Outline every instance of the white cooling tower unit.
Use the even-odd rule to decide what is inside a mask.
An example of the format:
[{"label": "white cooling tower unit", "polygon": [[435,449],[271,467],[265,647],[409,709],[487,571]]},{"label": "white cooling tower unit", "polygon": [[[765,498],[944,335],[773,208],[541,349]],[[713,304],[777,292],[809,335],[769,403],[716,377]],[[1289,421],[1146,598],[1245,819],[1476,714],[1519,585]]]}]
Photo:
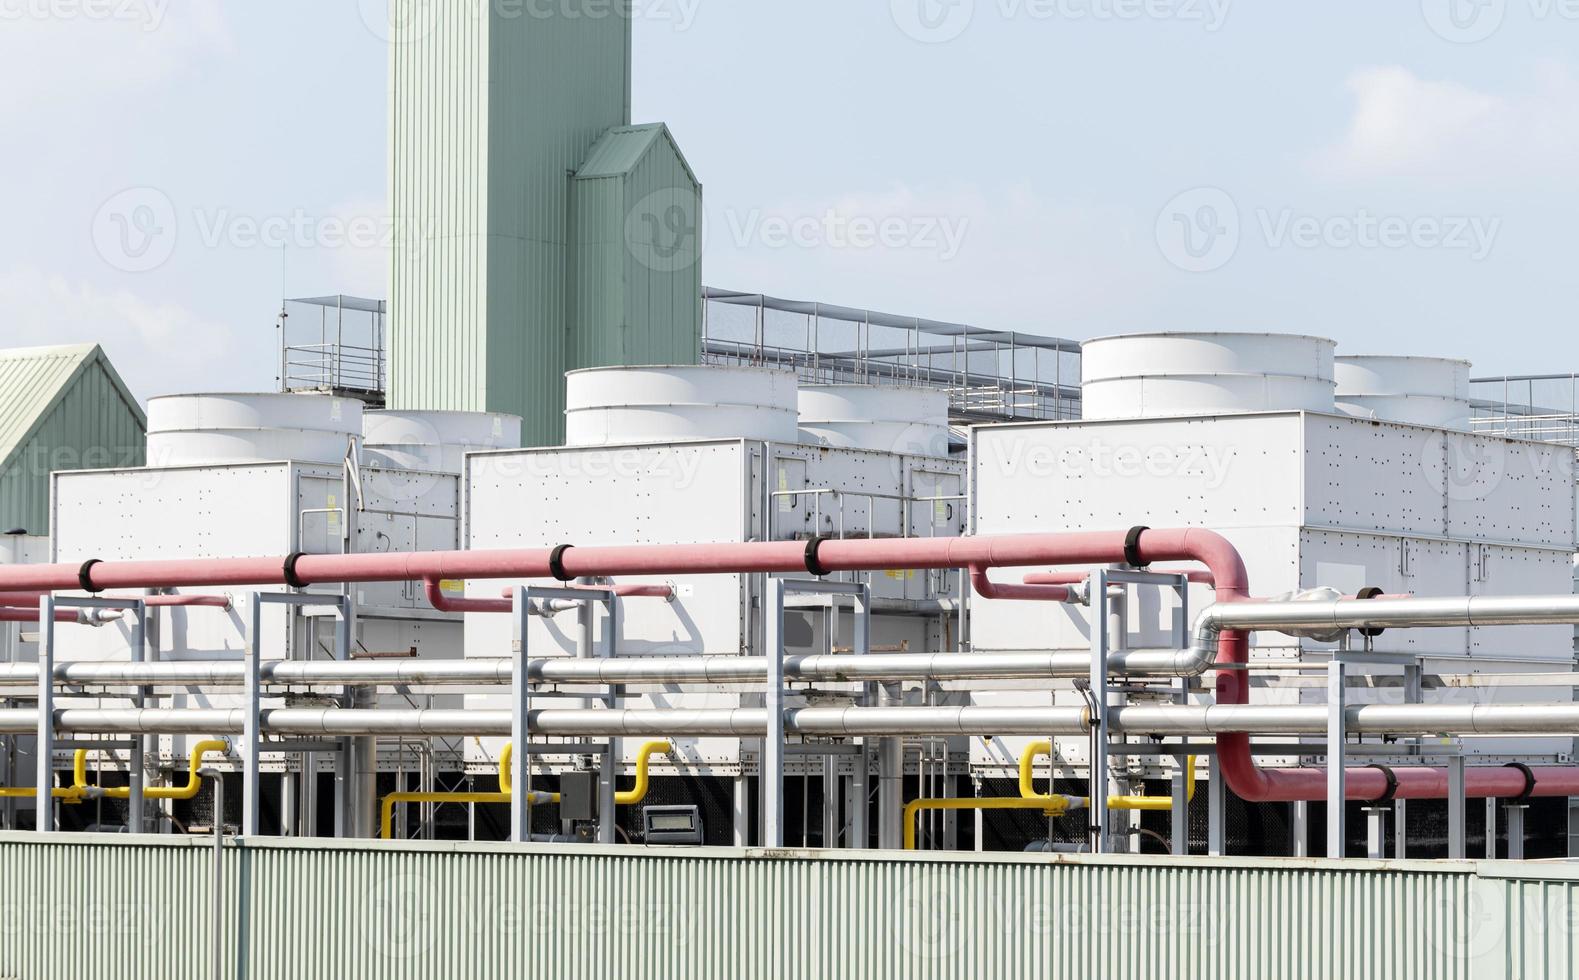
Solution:
[{"label": "white cooling tower unit", "polygon": [[1472,365],[1467,361],[1443,358],[1402,356],[1344,356],[1336,358],[1337,407],[1341,412],[1358,417],[1467,431],[1470,426],[1470,376]]},{"label": "white cooling tower unit", "polygon": [[835,447],[927,456],[947,456],[949,452],[948,393],[929,389],[852,385],[803,386],[798,393],[801,441]]},{"label": "white cooling tower unit", "polygon": [[471,452],[521,448],[522,419],[518,416],[490,413],[435,411],[381,411],[366,412],[363,421],[364,444],[363,459],[369,465],[394,469],[457,474],[463,472],[466,453]]},{"label": "white cooling tower unit", "polygon": [[1083,345],[1083,416],[1091,420],[1296,410],[1334,412],[1334,341],[1302,335],[1233,333],[1160,333],[1124,335],[1097,339]]},{"label": "white cooling tower unit", "polygon": [[567,373],[566,442],[571,447],[642,444],[713,439],[739,439],[797,443],[797,383],[793,373],[768,369],[708,366],[654,366],[586,369]]},{"label": "white cooling tower unit", "polygon": [[151,399],[148,405],[147,463],[151,467],[165,467],[279,461],[338,463],[362,437],[363,405],[359,400],[323,395],[266,393],[175,395]]}]

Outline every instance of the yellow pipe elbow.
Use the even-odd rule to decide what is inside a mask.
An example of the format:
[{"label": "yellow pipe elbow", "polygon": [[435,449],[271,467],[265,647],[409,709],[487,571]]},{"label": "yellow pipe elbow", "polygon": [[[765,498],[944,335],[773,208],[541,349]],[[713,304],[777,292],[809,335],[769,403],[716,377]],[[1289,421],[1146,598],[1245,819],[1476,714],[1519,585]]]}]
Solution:
[{"label": "yellow pipe elbow", "polygon": [[660,740],[645,742],[639,750],[636,763],[635,784],[631,789],[615,793],[615,805],[633,805],[641,802],[648,794],[650,787],[649,765],[652,756],[658,754],[667,754],[673,751],[673,746],[669,741]]},{"label": "yellow pipe elbow", "polygon": [[[1035,787],[1035,763],[1037,758],[1052,754],[1050,741],[1042,740],[1028,743],[1020,757],[1019,776],[1021,797],[1029,799],[1046,799],[1047,795],[1038,793]],[[1147,811],[1171,811],[1173,804],[1172,796],[1139,796],[1113,795],[1108,798],[1107,809]],[[1192,802],[1195,794],[1196,782],[1196,757],[1192,755],[1186,758],[1186,802]],[[1089,806],[1089,796],[1082,801]]]},{"label": "yellow pipe elbow", "polygon": [[1025,798],[1036,798],[1040,795],[1035,788],[1035,775],[1034,770],[1036,759],[1043,756],[1050,756],[1052,751],[1051,743],[1047,739],[1028,743],[1020,756],[1019,765],[1019,775],[1020,797]]},{"label": "yellow pipe elbow", "polygon": [[928,810],[1040,810],[1051,816],[1059,816],[1067,812],[1071,803],[1070,798],[1058,795],[1048,797],[1030,798],[1021,797],[987,798],[947,798],[911,800],[906,806],[903,813],[903,848],[910,851],[916,848],[917,818],[921,812]]},{"label": "yellow pipe elbow", "polygon": [[[85,797],[88,788],[86,784],[86,766],[87,750],[77,749],[73,756],[73,784],[67,787],[52,787],[51,797],[69,804],[80,804]],[[0,799],[34,799],[37,795],[37,787],[0,787]]]},{"label": "yellow pipe elbow", "polygon": [[[199,774],[204,756],[213,753],[223,754],[228,748],[228,744],[222,740],[214,739],[197,742],[189,752],[189,762],[186,783],[181,786],[144,788],[144,799],[175,800],[187,801],[195,798],[201,790],[202,778]],[[130,799],[129,787],[114,787],[103,791],[106,798]]]},{"label": "yellow pipe elbow", "polygon": [[[213,753],[224,753],[229,745],[223,740],[213,739],[198,742],[189,753],[188,779],[185,785],[177,787],[151,787],[144,790],[144,799],[192,800],[199,792],[203,781],[199,773],[204,756]],[[52,797],[72,804],[81,803],[94,788],[87,783],[87,749],[77,749],[73,755],[73,784],[68,787],[53,788]],[[0,788],[0,798],[35,798],[35,788]],[[103,798],[129,800],[131,795],[130,787],[109,787],[98,792]]]},{"label": "yellow pipe elbow", "polygon": [[404,792],[390,794],[383,799],[381,810],[381,826],[380,835],[382,839],[390,839],[392,835],[393,813],[395,805],[399,803],[509,803],[511,798],[509,794],[501,793],[471,793],[461,792],[439,793]]},{"label": "yellow pipe elbow", "polygon": [[[506,743],[501,752],[498,766],[499,794],[504,797],[503,802],[508,802],[513,794],[513,743]],[[561,800],[558,793],[549,794],[534,792],[532,796],[532,803],[539,803],[548,802],[557,803]]]},{"label": "yellow pipe elbow", "polygon": [[[1108,809],[1165,812],[1173,810],[1173,800],[1171,796],[1109,796]],[[1193,802],[1196,786],[1196,756],[1187,756],[1185,765],[1186,785],[1186,804]]]},{"label": "yellow pipe elbow", "polygon": [[[513,798],[512,766],[513,762],[513,743],[506,743],[500,754],[498,771],[500,791],[496,793],[467,793],[463,792],[435,793],[407,792],[390,794],[383,799],[381,806],[380,837],[387,840],[392,837],[394,807],[401,803],[510,803]],[[630,805],[641,802],[650,790],[650,760],[653,755],[672,752],[673,748],[671,742],[659,740],[644,743],[638,752],[635,784],[631,789],[617,793],[615,799],[616,805]],[[560,803],[560,793],[534,793],[530,795],[534,803]]]}]

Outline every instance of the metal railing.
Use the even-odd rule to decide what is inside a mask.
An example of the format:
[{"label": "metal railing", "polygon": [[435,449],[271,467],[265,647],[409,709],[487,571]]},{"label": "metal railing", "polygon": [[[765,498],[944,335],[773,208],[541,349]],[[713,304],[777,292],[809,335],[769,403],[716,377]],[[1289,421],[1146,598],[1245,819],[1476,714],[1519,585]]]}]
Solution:
[{"label": "metal railing", "polygon": [[1003,331],[844,307],[705,288],[701,354],[705,363],[776,367],[795,371],[803,382],[814,384],[878,384],[932,388],[947,392],[954,424],[1017,420],[1067,420],[1080,418],[1081,346],[1077,341]]},{"label": "metal railing", "polygon": [[279,316],[280,348],[279,384],[283,392],[325,392],[359,398],[375,406],[383,406],[387,382],[385,321],[388,307],[384,301],[345,296],[286,300]]},{"label": "metal railing", "polygon": [[1579,373],[1481,378],[1471,380],[1472,430],[1478,433],[1547,442],[1579,447]]}]

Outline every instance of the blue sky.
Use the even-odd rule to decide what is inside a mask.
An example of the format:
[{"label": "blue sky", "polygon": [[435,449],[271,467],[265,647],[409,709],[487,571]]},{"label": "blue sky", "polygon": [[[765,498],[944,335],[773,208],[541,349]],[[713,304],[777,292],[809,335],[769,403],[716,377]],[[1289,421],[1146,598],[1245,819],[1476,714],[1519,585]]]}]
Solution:
[{"label": "blue sky", "polygon": [[[813,0],[637,0],[635,119],[668,121],[707,188],[706,280],[709,284],[1077,338],[1141,329],[1273,330],[1331,335],[1347,353],[1426,353],[1473,358],[1479,375],[1579,370],[1573,327],[1579,274],[1579,3],[1565,0]],[[0,343],[102,341],[141,397],[181,390],[271,389],[275,371],[274,317],[283,294],[384,293],[386,80],[382,0],[0,0],[1,182],[8,233],[0,239]],[[127,216],[176,233],[133,257],[124,252]]]}]

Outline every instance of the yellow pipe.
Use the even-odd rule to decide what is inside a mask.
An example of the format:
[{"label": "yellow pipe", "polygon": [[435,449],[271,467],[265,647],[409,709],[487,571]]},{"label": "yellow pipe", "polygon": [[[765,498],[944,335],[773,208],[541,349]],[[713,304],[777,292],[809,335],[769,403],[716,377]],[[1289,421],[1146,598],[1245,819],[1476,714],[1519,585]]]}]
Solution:
[{"label": "yellow pipe", "polygon": [[442,793],[393,793],[385,797],[382,804],[381,821],[381,839],[391,839],[394,806],[398,803],[509,803],[512,798],[511,794],[499,792],[493,793],[466,793],[462,792]]},{"label": "yellow pipe", "polygon": [[903,818],[903,849],[910,850],[916,849],[916,828],[918,815],[924,810],[1041,810],[1049,816],[1060,816],[1070,808],[1070,798],[1058,796],[1035,798],[946,798],[913,800],[905,806]]},{"label": "yellow pipe", "polygon": [[[199,741],[190,749],[187,781],[183,786],[161,787],[145,787],[143,794],[145,799],[191,800],[197,796],[202,786],[202,778],[199,773],[204,755],[212,753],[224,754],[228,748],[227,742],[215,739]],[[102,790],[103,797],[116,799],[130,799],[130,787],[112,787]]]},{"label": "yellow pipe", "polygon": [[615,805],[633,805],[641,802],[648,794],[650,785],[649,774],[649,761],[654,754],[667,754],[673,751],[671,742],[659,740],[646,742],[639,749],[635,770],[635,784],[631,789],[615,793]]},{"label": "yellow pipe", "polygon": [[[198,774],[203,756],[213,752],[224,753],[229,746],[222,740],[206,740],[195,744],[190,753],[187,784],[179,787],[151,787],[144,790],[145,799],[189,800],[195,798],[201,788],[202,780]],[[130,787],[112,787],[101,789],[87,784],[87,749],[77,749],[73,757],[73,785],[53,788],[51,794],[53,798],[65,800],[69,804],[80,803],[92,794],[111,799],[130,799]],[[36,788],[0,788],[0,798],[35,798]]]},{"label": "yellow pipe", "polygon": [[[1028,743],[1020,758],[1020,797],[1027,799],[1047,799],[1046,795],[1038,793],[1035,787],[1035,762],[1038,757],[1051,755],[1052,748],[1049,741],[1044,740]],[[1171,811],[1173,805],[1172,796],[1135,796],[1113,795],[1108,798],[1107,808],[1114,810]],[[1196,757],[1192,755],[1186,758],[1186,802],[1193,802],[1196,786]],[[1089,806],[1089,797],[1081,798],[1084,805]]]},{"label": "yellow pipe", "polygon": [[[510,803],[513,796],[512,769],[513,743],[506,743],[500,755],[499,766],[500,791],[495,793],[396,793],[385,796],[381,809],[381,837],[386,840],[391,838],[394,806],[399,803]],[[644,800],[650,789],[649,767],[651,756],[673,752],[672,743],[660,740],[644,743],[638,752],[635,784],[631,789],[616,793],[615,805],[633,805]],[[531,799],[534,804],[560,802],[560,794],[534,792]]]}]

